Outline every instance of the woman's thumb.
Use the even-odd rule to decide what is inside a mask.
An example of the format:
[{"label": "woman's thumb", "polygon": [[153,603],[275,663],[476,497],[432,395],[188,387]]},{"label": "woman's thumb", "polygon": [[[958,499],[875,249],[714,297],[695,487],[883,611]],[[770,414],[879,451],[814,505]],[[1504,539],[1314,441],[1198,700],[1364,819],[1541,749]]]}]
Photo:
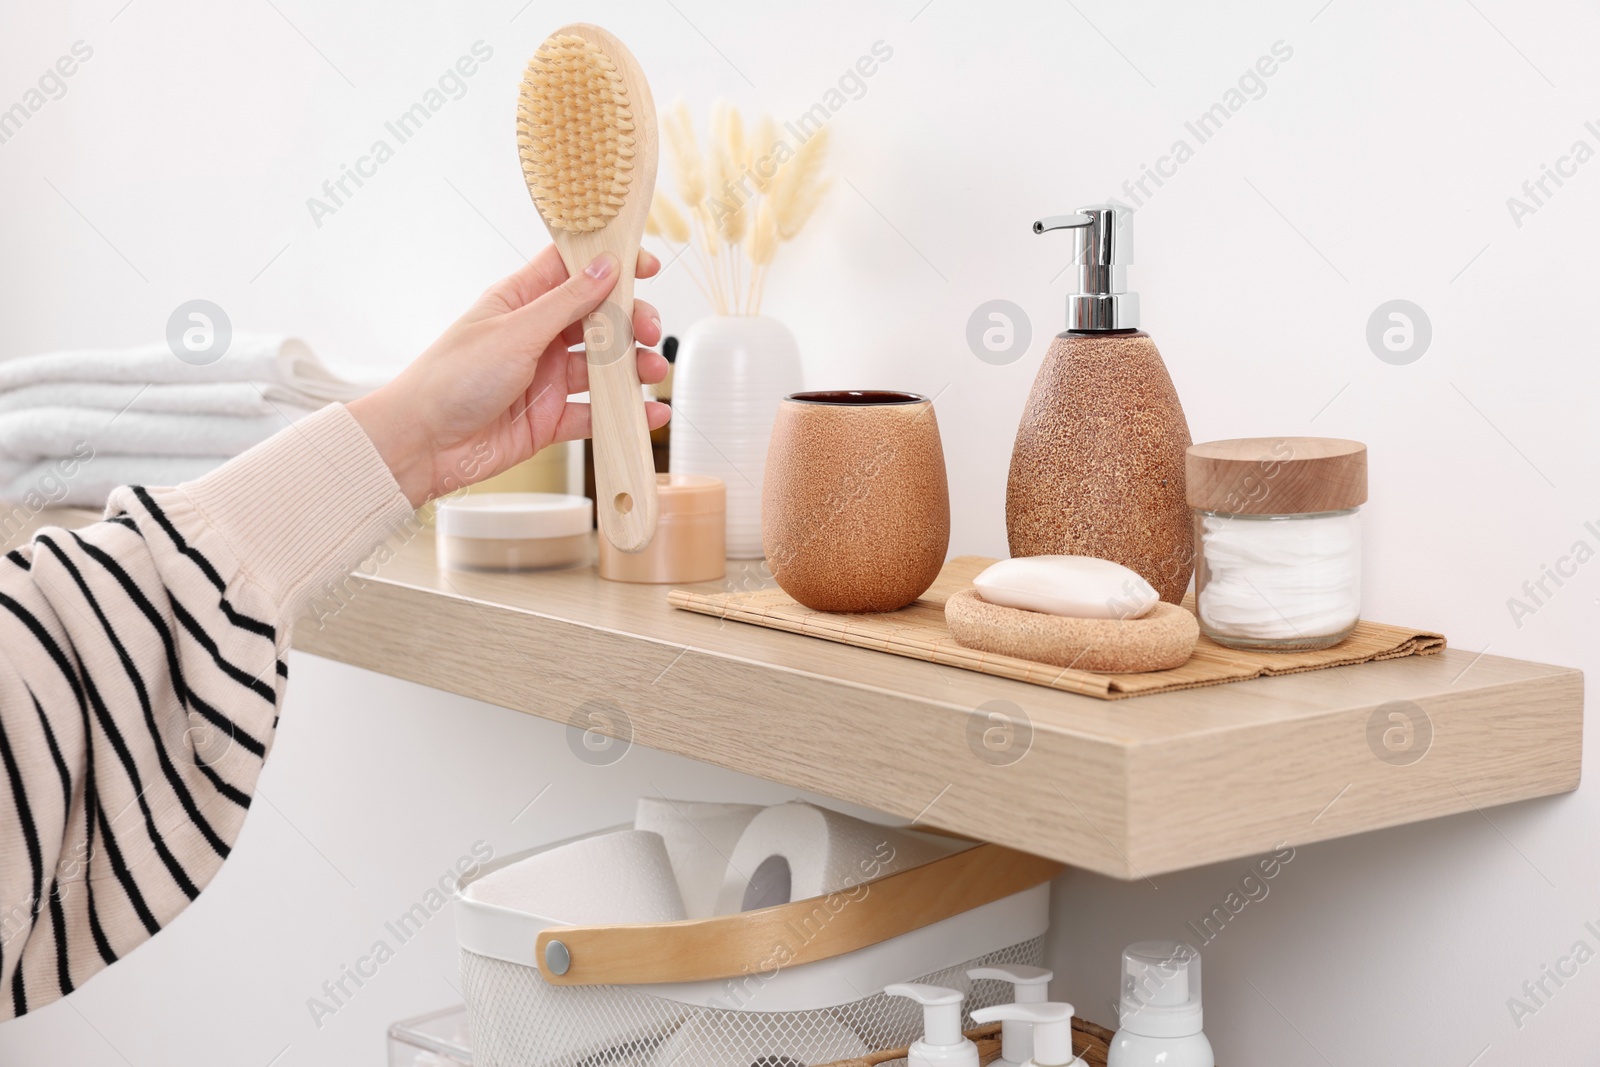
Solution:
[{"label": "woman's thumb", "polygon": [[611,252],[602,252],[583,269],[522,308],[512,313],[519,325],[525,325],[553,338],[567,326],[600,307],[615,285],[618,277],[618,260]]}]

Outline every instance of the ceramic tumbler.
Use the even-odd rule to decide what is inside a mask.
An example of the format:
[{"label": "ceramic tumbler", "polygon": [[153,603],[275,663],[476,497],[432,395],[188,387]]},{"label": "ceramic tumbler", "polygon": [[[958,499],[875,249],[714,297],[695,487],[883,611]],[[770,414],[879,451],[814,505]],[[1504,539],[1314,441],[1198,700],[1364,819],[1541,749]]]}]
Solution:
[{"label": "ceramic tumbler", "polygon": [[762,506],[763,545],[768,565],[779,585],[798,602],[816,610],[835,612],[888,612],[911,603],[931,586],[943,565],[949,540],[949,497],[942,445],[931,400],[918,394],[883,391],[829,391],[792,393],[780,405],[767,455]]}]

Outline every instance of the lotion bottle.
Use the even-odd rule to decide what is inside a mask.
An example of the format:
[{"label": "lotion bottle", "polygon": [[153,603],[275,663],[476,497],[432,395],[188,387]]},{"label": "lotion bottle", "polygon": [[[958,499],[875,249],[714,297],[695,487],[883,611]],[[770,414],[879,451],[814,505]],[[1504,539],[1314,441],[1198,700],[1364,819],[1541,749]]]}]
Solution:
[{"label": "lotion bottle", "polygon": [[1193,570],[1193,527],[1185,496],[1185,453],[1191,441],[1186,419],[1166,367],[1152,338],[1139,329],[1139,294],[1127,291],[1126,266],[1132,260],[1131,217],[1122,205],[1100,204],[1034,223],[1034,233],[1070,228],[1073,235],[1078,291],[1067,298],[1066,330],[1056,336],[1042,362],[1022,418],[1012,455],[1007,492],[1007,528],[1011,556],[1084,555],[1112,560],[1138,572],[1171,604],[1182,600]]},{"label": "lotion bottle", "polygon": [[972,1012],[973,1021],[985,1023],[999,1021],[1004,1025],[1015,1022],[1031,1025],[1034,1053],[1021,1067],[1088,1067],[1086,1062],[1072,1053],[1071,1026],[1074,1009],[1071,1004],[1059,1002],[1001,1004]]},{"label": "lotion bottle", "polygon": [[915,983],[889,985],[885,990],[888,995],[908,997],[924,1006],[924,1037],[911,1044],[906,1062],[908,1067],[980,1067],[980,1057],[976,1044],[963,1036],[960,1028],[963,998],[960,992],[947,988]]},{"label": "lotion bottle", "polygon": [[1133,944],[1124,951],[1119,1027],[1109,1048],[1108,1067],[1216,1067],[1212,1048],[1203,1031],[1200,954],[1191,945],[1176,941],[1147,941]]},{"label": "lotion bottle", "polygon": [[[1009,964],[974,968],[966,973],[971,980],[988,979],[1009,982],[1013,987],[1012,1002],[1022,1004],[1044,1003],[1048,998],[1048,984],[1054,973],[1044,968],[1018,964]],[[1002,1023],[1002,1049],[1000,1058],[992,1062],[990,1067],[1019,1067],[1033,1057],[1033,1025],[1027,1021],[1013,1019]]]}]

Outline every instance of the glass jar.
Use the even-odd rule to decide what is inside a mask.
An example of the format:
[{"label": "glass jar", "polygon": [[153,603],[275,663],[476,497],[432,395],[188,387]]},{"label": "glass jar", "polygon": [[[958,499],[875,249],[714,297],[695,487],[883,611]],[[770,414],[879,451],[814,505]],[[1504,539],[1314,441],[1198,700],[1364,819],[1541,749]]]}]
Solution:
[{"label": "glass jar", "polygon": [[1199,444],[1188,449],[1187,497],[1195,511],[1196,611],[1203,633],[1214,642],[1233,648],[1286,652],[1327,648],[1349,637],[1359,620],[1361,608],[1361,540],[1359,511],[1367,496],[1366,449],[1358,442],[1317,438],[1257,438]]}]

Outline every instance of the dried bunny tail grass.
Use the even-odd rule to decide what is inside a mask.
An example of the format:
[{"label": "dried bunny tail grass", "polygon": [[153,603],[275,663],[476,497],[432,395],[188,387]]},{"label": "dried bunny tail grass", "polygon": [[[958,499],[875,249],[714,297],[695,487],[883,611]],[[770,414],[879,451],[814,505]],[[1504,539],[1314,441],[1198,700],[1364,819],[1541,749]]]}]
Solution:
[{"label": "dried bunny tail grass", "polygon": [[799,195],[787,205],[785,210],[779,217],[779,231],[781,239],[787,242],[797,236],[831,187],[831,179],[826,181],[815,181],[808,184],[799,191]]},{"label": "dried bunny tail grass", "polygon": [[634,122],[627,90],[616,63],[595,44],[576,35],[557,35],[544,42],[529,63],[522,80],[517,115],[519,153],[526,182],[538,210],[551,227],[580,233],[605,227],[623,205],[633,178]]},{"label": "dried bunny tail grass", "polygon": [[763,196],[755,213],[751,234],[746,248],[752,262],[751,281],[748,299],[748,314],[759,314],[764,295],[767,277],[781,240],[775,207],[770,196]]},{"label": "dried bunny tail grass", "polygon": [[767,276],[780,244],[795,237],[815,210],[829,187],[822,174],[831,132],[823,127],[793,149],[771,116],[763,116],[749,131],[738,110],[719,100],[712,111],[707,148],[698,144],[687,105],[680,99],[662,123],[681,199],[675,202],[659,195],[651,206],[647,232],[687,246],[691,273],[718,314],[758,314]]},{"label": "dried bunny tail grass", "polygon": [[691,218],[697,224],[695,228],[700,241],[700,251],[709,257],[715,258],[721,253],[720,243],[717,238],[717,229],[705,207],[701,203],[690,207]]},{"label": "dried bunny tail grass", "polygon": [[720,236],[730,244],[737,246],[744,237],[748,213],[745,209],[747,192],[743,185],[745,152],[742,118],[723,99],[714,102],[710,130],[710,183],[708,209]]},{"label": "dried bunny tail grass", "polygon": [[730,106],[724,111],[722,135],[737,176],[736,181],[740,180],[749,169],[751,164],[750,152],[746,140],[743,119],[737,107]]},{"label": "dried bunny tail grass", "polygon": [[756,212],[747,243],[747,253],[754,266],[766,266],[774,258],[779,241],[779,237],[775,214],[771,202],[764,198]]},{"label": "dried bunny tail grass", "polygon": [[795,155],[780,168],[774,179],[771,191],[779,235],[786,241],[796,236],[815,209],[828,187],[821,179],[821,169],[826,157],[830,131],[825,125],[801,144]]},{"label": "dried bunny tail grass", "polygon": [[771,167],[771,161],[781,143],[777,133],[776,123],[770,115],[762,116],[757,126],[749,151],[750,160],[749,171],[757,190],[765,192],[769,187],[776,170]]},{"label": "dried bunny tail grass", "polygon": [[713,153],[716,187],[713,191],[710,208],[717,230],[725,241],[736,245],[744,238],[748,213],[745,194],[741,186],[741,175],[736,168],[736,162],[729,145],[724,142],[714,146]]},{"label": "dried bunny tail grass", "polygon": [[683,216],[664,193],[658,189],[655,194],[649,214],[646,221],[646,233],[664,237],[669,241],[676,244],[688,243],[690,236],[689,225]]},{"label": "dried bunny tail grass", "polygon": [[746,298],[746,314],[758,314],[764,292],[766,276],[776,252],[780,240],[777,228],[776,217],[769,197],[763,197],[757,208],[746,245],[746,250],[752,265],[751,277]]},{"label": "dried bunny tail grass", "polygon": [[694,133],[692,120],[686,104],[680,99],[663,124],[667,134],[667,140],[679,194],[685,204],[692,208],[703,200],[705,195],[705,167]]},{"label": "dried bunny tail grass", "polygon": [[715,312],[720,315],[730,314],[732,302],[725,288],[730,284],[721,266],[724,247],[718,236],[716,226],[702,202],[690,206],[695,251],[705,271],[706,286],[709,290]]}]

